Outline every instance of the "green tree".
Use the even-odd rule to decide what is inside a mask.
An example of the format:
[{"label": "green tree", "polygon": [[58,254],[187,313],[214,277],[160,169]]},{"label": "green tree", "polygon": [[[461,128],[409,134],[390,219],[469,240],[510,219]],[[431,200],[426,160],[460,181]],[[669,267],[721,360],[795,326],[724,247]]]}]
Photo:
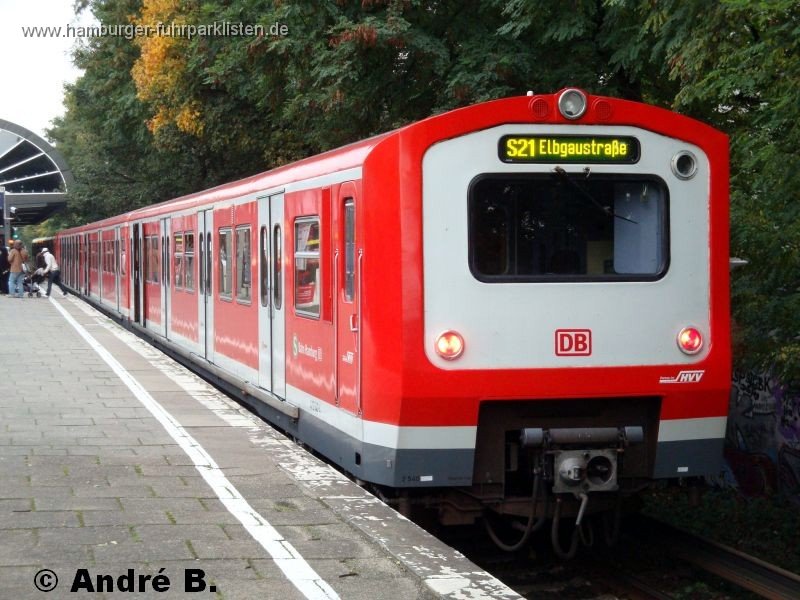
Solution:
[{"label": "green tree", "polygon": [[746,365],[772,370],[786,382],[800,381],[800,104],[797,97],[797,83],[800,79],[800,3],[789,1],[726,0],[720,3],[674,1],[661,3],[662,17],[653,21],[652,32],[659,39],[671,41],[663,44],[668,76],[679,83],[680,90],[671,103],[673,108],[705,119],[731,136],[731,254],[749,259],[749,265],[732,273],[732,296],[734,315],[738,327],[736,360]]},{"label": "green tree", "polygon": [[528,41],[560,83],[581,85],[590,90],[658,104],[710,123],[731,136],[731,253],[749,260],[749,265],[732,273],[732,306],[737,329],[735,358],[741,365],[771,370],[787,382],[800,381],[800,104],[797,97],[797,83],[800,79],[800,4],[794,0],[724,0],[716,3],[705,0],[607,0],[600,2],[577,0],[566,11],[562,3],[549,0],[497,0],[507,20],[500,31]]},{"label": "green tree", "polygon": [[79,5],[94,12],[102,24],[170,20],[190,26],[222,22],[287,26],[288,35],[210,36],[166,40],[111,37],[94,39],[76,54],[76,62],[87,71],[67,92],[67,113],[51,133],[71,165],[78,181],[70,193],[70,221],[91,220],[241,177],[403,125],[441,111],[485,100],[533,91],[550,92],[569,85],[671,108],[715,125],[731,137],[732,254],[749,259],[751,264],[733,274],[733,309],[739,328],[737,359],[746,364],[775,368],[785,381],[800,380],[800,229],[800,106],[795,89],[800,78],[800,4],[795,0],[662,0],[574,0],[568,4],[554,0],[366,0],[359,2],[295,0],[79,0]]}]

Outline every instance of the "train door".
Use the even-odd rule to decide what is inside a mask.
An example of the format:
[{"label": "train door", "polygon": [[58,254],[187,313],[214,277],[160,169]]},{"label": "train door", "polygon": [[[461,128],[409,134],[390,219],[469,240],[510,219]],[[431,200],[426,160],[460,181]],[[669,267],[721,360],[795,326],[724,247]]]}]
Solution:
[{"label": "train door", "polygon": [[144,326],[142,285],[142,254],[141,225],[138,223],[134,223],[132,229],[132,271],[133,307],[134,309],[133,322],[138,324]]},{"label": "train door", "polygon": [[286,397],[285,363],[285,315],[284,306],[283,231],[284,197],[282,193],[260,199],[258,207],[260,228],[259,233],[259,386],[271,390],[274,395],[282,398]]},{"label": "train door", "polygon": [[113,245],[114,243],[114,263],[115,299],[116,310],[119,314],[120,310],[121,287],[123,283],[121,277],[121,273],[124,273],[124,269],[121,264],[120,259],[121,258],[120,249],[121,228],[119,226],[115,228]]},{"label": "train door", "polygon": [[87,297],[89,297],[91,289],[90,280],[90,269],[91,255],[90,236],[88,233],[83,235],[84,249],[84,259],[83,263],[84,267],[83,271],[84,279],[84,292]]},{"label": "train door", "polygon": [[107,267],[107,256],[105,250],[104,231],[97,232],[96,253],[96,265],[97,281],[98,299],[102,305],[104,298],[104,273]]},{"label": "train door", "polygon": [[167,217],[160,220],[161,256],[161,271],[162,275],[161,280],[162,285],[160,290],[161,298],[162,315],[161,322],[162,329],[161,333],[165,338],[169,337],[171,313],[171,297],[170,288],[171,284],[170,267],[171,263],[170,248],[170,234],[171,218]]},{"label": "train door", "polygon": [[74,290],[78,290],[77,280],[78,264],[79,264],[77,248],[77,239],[75,236],[71,236],[69,240],[70,273],[70,287]]},{"label": "train door", "polygon": [[117,310],[119,313],[119,298],[121,286],[120,281],[120,274],[122,271],[121,265],[119,263],[119,227],[114,227],[114,242],[113,240],[114,247],[114,298]]},{"label": "train door", "polygon": [[337,396],[339,407],[356,414],[361,413],[360,394],[360,292],[361,252],[357,250],[356,237],[356,187],[351,181],[341,185],[337,198],[336,223],[339,228],[334,255],[336,287],[335,293],[336,363]]},{"label": "train door", "polygon": [[213,248],[212,242],[213,236],[213,209],[199,211],[197,220],[198,234],[199,267],[198,304],[198,314],[200,355],[210,362],[214,361],[214,339],[213,270],[212,252]]}]

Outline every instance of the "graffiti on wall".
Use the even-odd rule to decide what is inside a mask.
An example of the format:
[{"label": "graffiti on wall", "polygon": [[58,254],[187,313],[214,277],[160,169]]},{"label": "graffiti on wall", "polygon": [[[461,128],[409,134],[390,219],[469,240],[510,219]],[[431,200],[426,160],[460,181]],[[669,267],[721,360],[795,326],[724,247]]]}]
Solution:
[{"label": "graffiti on wall", "polygon": [[733,381],[727,428],[725,456],[728,469],[725,480],[749,496],[768,495],[779,491],[800,504],[800,388],[783,385],[768,375],[747,371],[735,371]]}]

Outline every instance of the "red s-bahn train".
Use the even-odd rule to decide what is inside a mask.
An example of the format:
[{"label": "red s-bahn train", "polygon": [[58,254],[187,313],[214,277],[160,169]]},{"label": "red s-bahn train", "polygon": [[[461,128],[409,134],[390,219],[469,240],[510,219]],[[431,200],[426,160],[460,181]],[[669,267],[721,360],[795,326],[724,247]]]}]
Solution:
[{"label": "red s-bahn train", "polygon": [[469,523],[491,511],[522,519],[608,510],[622,497],[655,480],[703,476],[720,470],[730,382],[728,243],[728,148],[726,136],[705,124],[651,105],[591,95],[572,87],[555,94],[508,98],[459,109],[255,176],[59,233],[56,246],[64,280],[73,290],[244,395],[260,413],[385,496],[435,506],[443,523]]}]

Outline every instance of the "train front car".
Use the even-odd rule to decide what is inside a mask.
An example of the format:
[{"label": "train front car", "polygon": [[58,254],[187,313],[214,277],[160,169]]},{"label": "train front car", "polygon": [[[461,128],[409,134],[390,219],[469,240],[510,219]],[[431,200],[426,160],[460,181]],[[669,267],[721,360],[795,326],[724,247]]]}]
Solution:
[{"label": "train front car", "polygon": [[[364,166],[365,198],[387,196],[369,175],[397,168],[400,197],[375,209],[365,234],[369,256],[364,256],[363,393],[366,443],[371,420],[398,424],[380,434],[392,437],[395,450],[372,464],[372,473],[391,473],[394,488],[447,487],[440,495],[440,518],[446,523],[471,522],[490,511],[523,518],[536,514],[581,516],[615,507],[618,498],[656,479],[698,477],[720,470],[730,382],[728,251],[728,149],[726,136],[701,123],[656,107],[566,90],[557,94],[507,99],[458,110],[412,125],[377,148]],[[400,247],[400,264],[378,246],[380,242]],[[387,270],[397,272],[395,284],[387,285]],[[424,490],[407,490],[412,499]]]}]

